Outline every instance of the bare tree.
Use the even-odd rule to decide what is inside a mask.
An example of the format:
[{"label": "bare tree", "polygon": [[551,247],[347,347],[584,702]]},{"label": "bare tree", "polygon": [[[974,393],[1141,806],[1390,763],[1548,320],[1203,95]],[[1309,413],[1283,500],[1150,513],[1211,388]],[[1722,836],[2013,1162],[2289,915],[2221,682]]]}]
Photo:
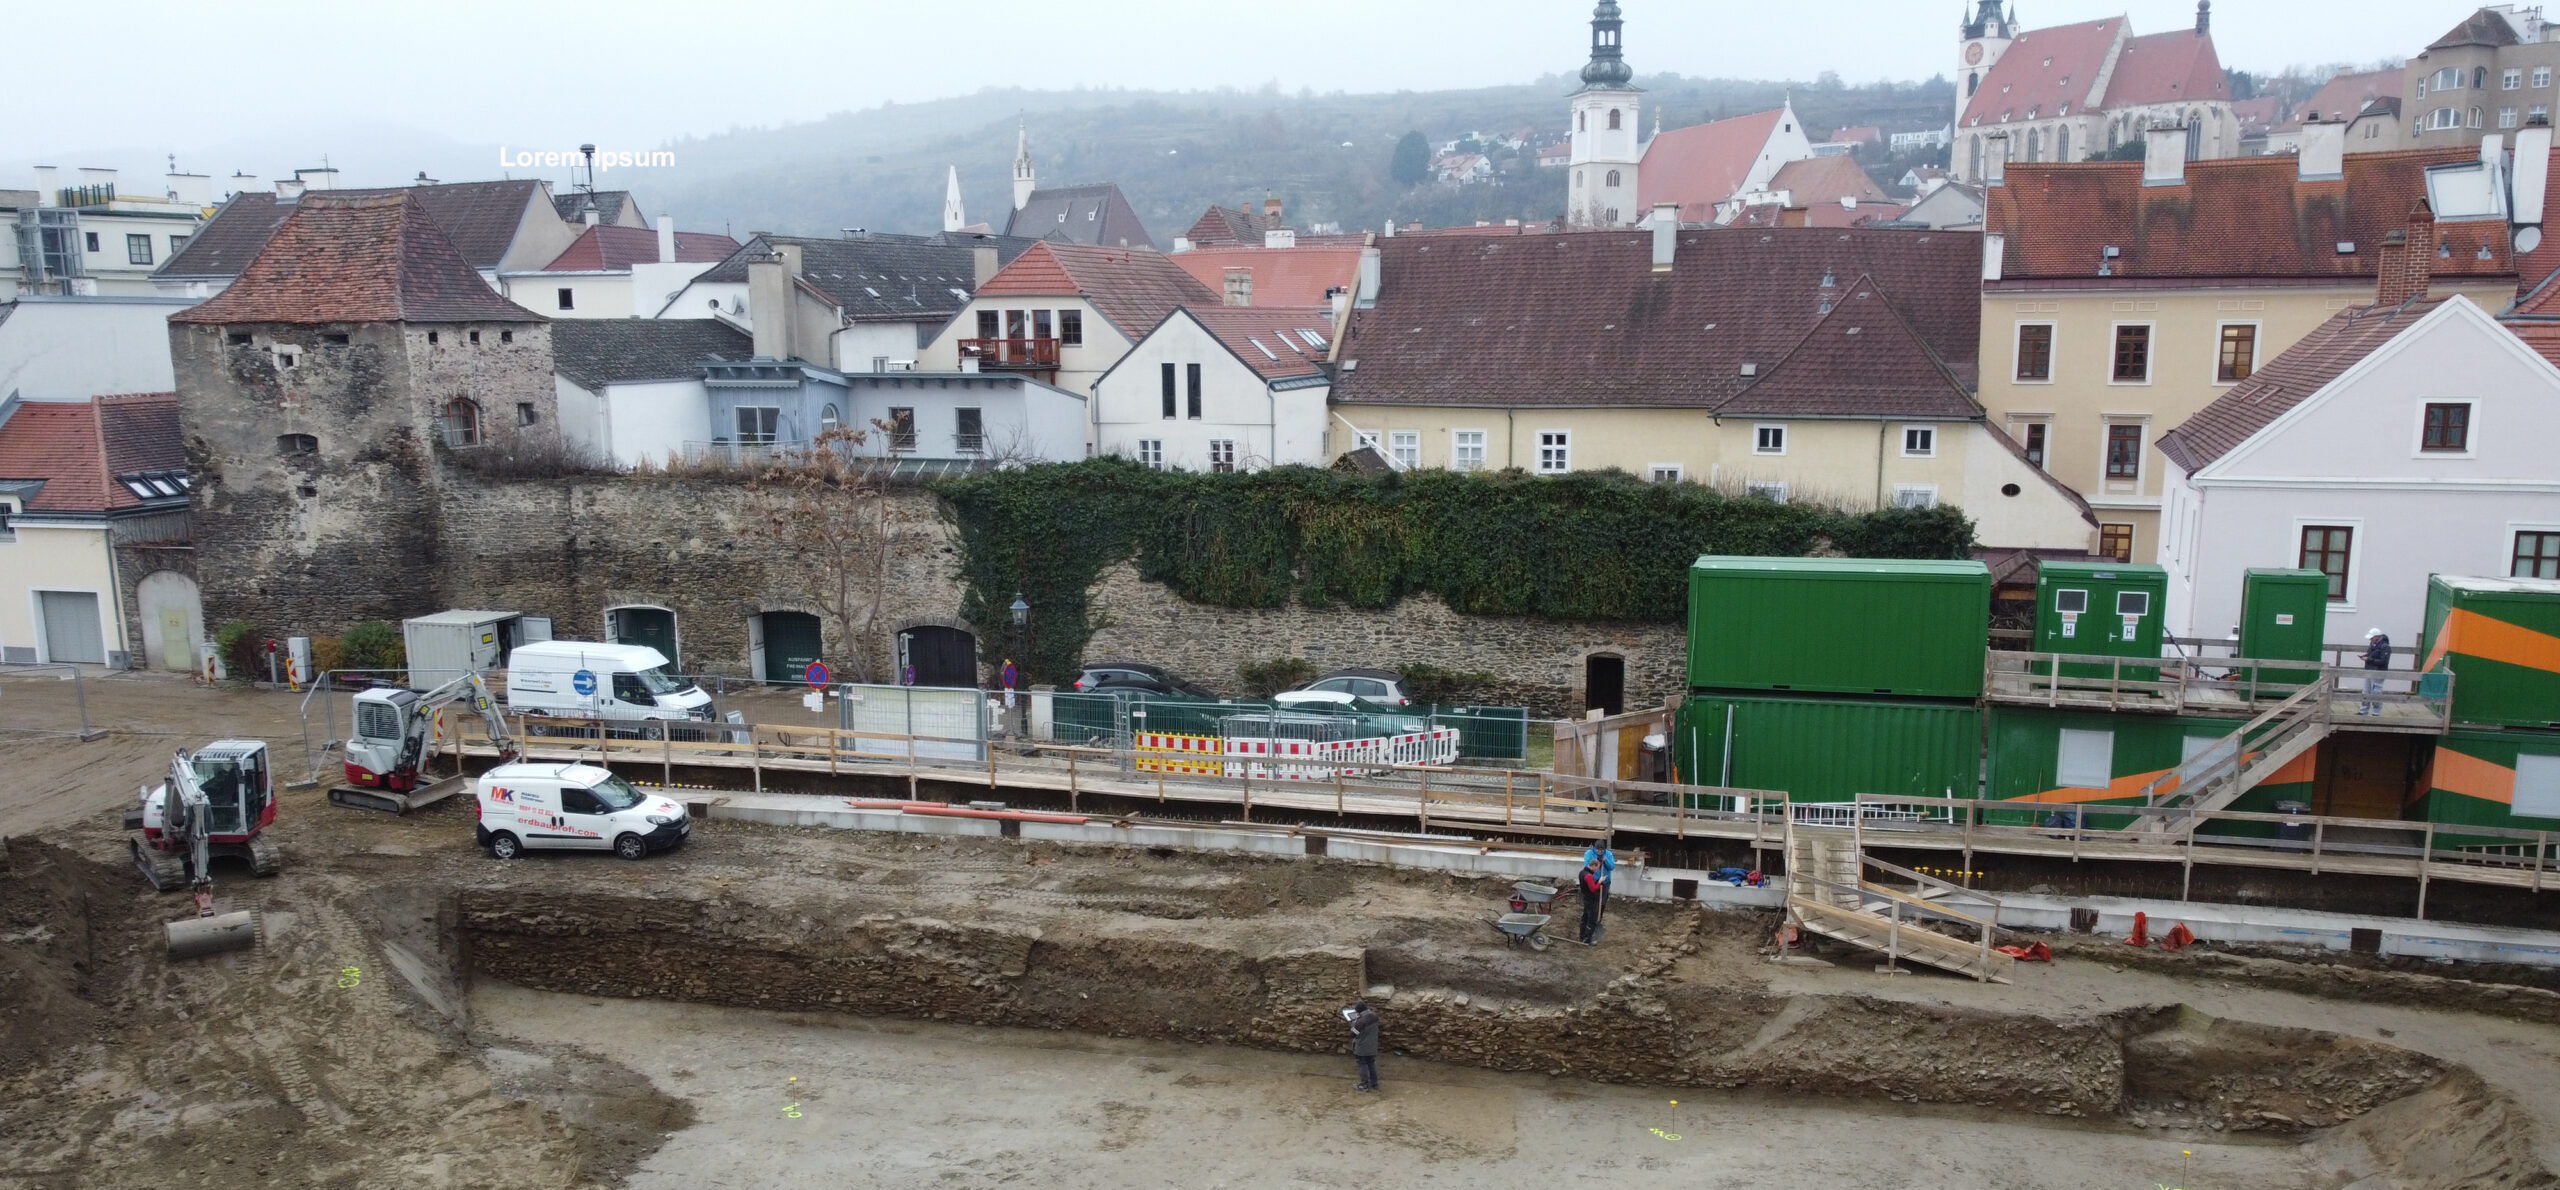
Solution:
[{"label": "bare tree", "polygon": [[869,684],[886,672],[876,655],[877,632],[894,544],[888,525],[887,460],[868,457],[862,449],[871,432],[840,427],[823,430],[809,446],[782,451],[751,483],[749,534],[768,551],[785,578],[778,586],[815,605],[834,631],[839,660],[852,680]]}]

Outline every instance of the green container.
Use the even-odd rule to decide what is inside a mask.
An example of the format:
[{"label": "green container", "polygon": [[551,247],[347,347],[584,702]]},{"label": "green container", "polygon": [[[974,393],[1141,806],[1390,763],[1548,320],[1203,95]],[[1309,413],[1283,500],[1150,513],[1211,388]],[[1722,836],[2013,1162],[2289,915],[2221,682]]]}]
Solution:
[{"label": "green container", "polygon": [[[2245,571],[2238,657],[2260,660],[2320,662],[2323,658],[2328,602],[2328,577],[2317,570],[2252,568]],[[2316,680],[2319,671],[2261,668],[2255,672],[2261,691],[2283,698],[2294,687]]]},{"label": "green container", "polygon": [[[2167,587],[2166,571],[2157,565],[2047,561],[2039,567],[2035,635],[2037,652],[2133,658],[2154,662],[2162,656],[2162,623]],[[2155,681],[2159,670],[2152,666],[2119,668],[2092,663],[2063,665],[2065,676],[2105,678],[2112,674],[2129,681]]]},{"label": "green container", "polygon": [[1803,801],[1850,801],[1860,793],[1969,798],[1979,793],[1982,711],[1967,703],[1717,694],[1698,694],[1683,702],[1675,730],[1674,759],[1681,782],[1783,792]]},{"label": "green container", "polygon": [[2421,807],[2424,819],[2436,823],[2439,848],[2487,847],[2521,849],[2528,855],[2534,840],[2462,834],[2461,825],[2554,832],[2553,843],[2560,843],[2560,732],[2456,730],[2437,739]]},{"label": "green container", "polygon": [[1992,584],[1988,569],[1980,562],[1736,557],[1701,557],[1690,572],[1689,685],[1702,689],[1977,699],[1982,694]]},{"label": "green container", "polygon": [[2453,718],[2456,723],[2544,728],[2560,727],[2560,580],[2436,577],[2430,578],[2424,631],[2419,642],[2420,670],[2449,669],[2453,674]]},{"label": "green container", "polygon": [[[2053,812],[2039,807],[2055,804],[2139,803],[2144,787],[2240,729],[2244,719],[2122,714],[1995,705],[1989,712],[1987,798],[2003,808],[1987,812],[1984,821],[2006,825],[2034,825]],[[2301,782],[2283,790],[2261,785],[2241,800],[2261,802],[2270,813],[2276,800],[2300,800]],[[2091,827],[2119,828],[2132,821],[2132,816],[2091,815]],[[2233,805],[2233,809],[2260,809],[2258,805]]]}]

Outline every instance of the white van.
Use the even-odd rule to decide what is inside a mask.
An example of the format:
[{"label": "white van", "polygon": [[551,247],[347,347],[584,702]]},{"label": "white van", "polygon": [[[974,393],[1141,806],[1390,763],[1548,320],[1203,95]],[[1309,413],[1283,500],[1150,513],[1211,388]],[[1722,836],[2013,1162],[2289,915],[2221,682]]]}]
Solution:
[{"label": "white van", "polygon": [[681,802],[644,793],[605,769],[593,765],[519,762],[496,766],[477,778],[477,842],[498,859],[511,859],[531,848],[606,850],[632,860],[681,845],[690,835],[690,818]]},{"label": "white van", "polygon": [[669,660],[656,649],[639,645],[550,640],[517,646],[508,657],[506,692],[508,708],[513,713],[633,721],[713,719],[713,707],[710,695],[665,671]]}]

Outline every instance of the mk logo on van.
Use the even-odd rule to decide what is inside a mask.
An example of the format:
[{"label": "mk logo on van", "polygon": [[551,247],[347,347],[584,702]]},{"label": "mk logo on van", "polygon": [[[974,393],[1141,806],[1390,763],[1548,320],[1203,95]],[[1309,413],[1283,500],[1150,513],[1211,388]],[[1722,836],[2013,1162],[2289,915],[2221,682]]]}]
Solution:
[{"label": "mk logo on van", "polygon": [[494,788],[489,792],[492,799],[496,801],[510,803],[515,802],[514,791],[503,788]]}]

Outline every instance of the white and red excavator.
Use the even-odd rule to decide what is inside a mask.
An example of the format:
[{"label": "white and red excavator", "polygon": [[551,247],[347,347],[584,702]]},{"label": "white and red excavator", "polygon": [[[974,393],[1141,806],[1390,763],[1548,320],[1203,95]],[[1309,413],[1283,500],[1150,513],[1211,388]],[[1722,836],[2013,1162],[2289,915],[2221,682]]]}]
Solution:
[{"label": "white and red excavator", "polygon": [[329,802],[345,807],[403,813],[439,801],[463,788],[468,779],[459,773],[439,780],[431,779],[426,764],[440,711],[459,702],[480,715],[503,764],[517,758],[519,752],[496,701],[479,674],[466,674],[424,693],[388,686],[359,692],[354,696],[352,730],[345,744],[344,783],[328,790]]},{"label": "white and red excavator", "polygon": [[184,886],[194,894],[198,917],[168,924],[170,953],[177,958],[237,948],[254,942],[255,924],[251,913],[214,914],[211,861],[223,856],[243,861],[254,876],[272,876],[282,869],[282,853],[263,833],[275,820],[277,809],[272,771],[265,741],[232,739],[216,741],[193,753],[175,752],[164,784],[141,791],[139,805],[124,816],[133,861],[155,891],[166,892]]}]

